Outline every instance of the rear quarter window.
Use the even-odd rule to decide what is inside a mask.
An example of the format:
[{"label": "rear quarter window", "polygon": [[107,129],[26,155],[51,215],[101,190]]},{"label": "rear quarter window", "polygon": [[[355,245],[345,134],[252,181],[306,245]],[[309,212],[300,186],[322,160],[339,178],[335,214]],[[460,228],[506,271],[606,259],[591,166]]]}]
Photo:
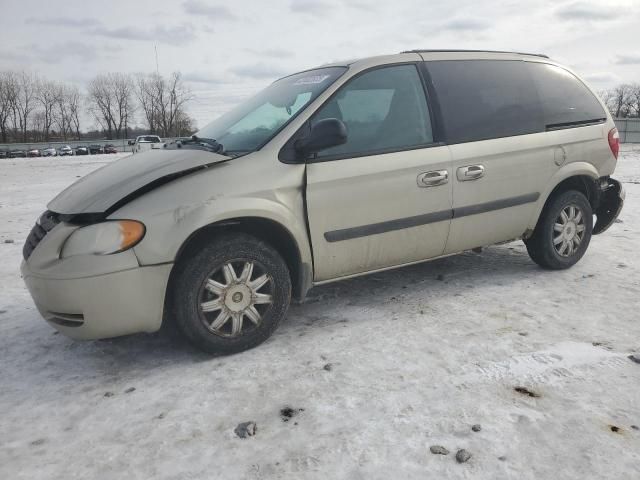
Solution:
[{"label": "rear quarter window", "polygon": [[537,90],[543,114],[545,129],[561,128],[602,121],[606,119],[606,115],[600,103],[587,87],[569,71],[559,66],[544,63],[530,62],[525,62]]},{"label": "rear quarter window", "polygon": [[574,75],[564,68],[546,63],[517,60],[457,60],[427,62],[426,66],[437,95],[442,115],[447,143],[451,144],[542,132],[553,129],[578,127],[606,120],[606,115],[600,103],[590,90]]},{"label": "rear quarter window", "polygon": [[436,91],[443,118],[447,143],[459,143],[540,132],[543,124],[543,114],[536,89],[524,61],[497,60],[427,61],[427,68]]}]

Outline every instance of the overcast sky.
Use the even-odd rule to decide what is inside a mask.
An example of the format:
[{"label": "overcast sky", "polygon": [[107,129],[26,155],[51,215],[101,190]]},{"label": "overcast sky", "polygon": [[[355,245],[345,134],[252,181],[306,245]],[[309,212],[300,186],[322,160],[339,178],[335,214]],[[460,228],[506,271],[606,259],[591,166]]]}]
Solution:
[{"label": "overcast sky", "polygon": [[640,0],[567,1],[467,0],[396,0],[371,2],[364,0],[282,0],[225,2],[212,0],[108,0],[0,0],[0,69],[28,69],[51,78],[76,83],[81,86],[94,75],[104,72],[150,72],[156,69],[154,46],[158,48],[159,72],[181,71],[197,98],[188,108],[201,127],[230,107],[282,75],[337,60],[397,52],[418,48],[442,48],[493,49],[545,53],[573,68],[598,90],[623,82],[640,82]]}]

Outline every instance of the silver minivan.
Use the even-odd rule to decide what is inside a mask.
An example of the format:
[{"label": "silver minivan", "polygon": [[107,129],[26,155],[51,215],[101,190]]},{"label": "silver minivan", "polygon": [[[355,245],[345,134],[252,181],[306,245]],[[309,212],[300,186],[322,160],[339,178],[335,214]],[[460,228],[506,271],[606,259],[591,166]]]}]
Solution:
[{"label": "silver minivan", "polygon": [[189,341],[207,352],[227,354],[254,347],[269,337],[286,313],[291,299],[301,302],[312,286],[432,259],[509,240],[523,239],[532,260],[547,270],[570,268],[584,255],[592,235],[605,231],[616,220],[625,196],[620,183],[612,179],[619,148],[618,133],[607,109],[588,86],[568,69],[544,56],[506,52],[415,50],[394,55],[331,64],[283,77],[187,139],[168,144],[163,149],[123,158],[79,180],[52,200],[34,227],[24,246],[23,277],[40,312],[53,327],[73,338],[92,339],[159,330],[163,321],[174,321]]}]

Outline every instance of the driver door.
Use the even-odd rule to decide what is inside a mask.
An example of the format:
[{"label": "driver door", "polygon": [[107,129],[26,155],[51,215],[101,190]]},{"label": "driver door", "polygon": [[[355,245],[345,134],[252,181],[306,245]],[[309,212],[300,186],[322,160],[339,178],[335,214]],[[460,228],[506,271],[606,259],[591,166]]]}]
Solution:
[{"label": "driver door", "polygon": [[338,118],[346,124],[348,135],[347,143],[321,151],[307,164],[307,206],[314,258],[315,281],[319,282],[418,261],[441,255],[444,250],[450,226],[452,205],[451,160],[449,149],[434,142],[427,99],[419,73],[414,63],[376,68],[357,75],[343,86],[312,118],[312,123],[325,118]]}]

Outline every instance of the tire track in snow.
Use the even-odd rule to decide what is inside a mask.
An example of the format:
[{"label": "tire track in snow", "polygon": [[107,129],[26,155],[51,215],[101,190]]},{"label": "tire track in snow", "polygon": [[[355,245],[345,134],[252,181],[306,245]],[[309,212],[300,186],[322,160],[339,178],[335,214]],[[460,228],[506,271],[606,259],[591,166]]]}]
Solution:
[{"label": "tire track in snow", "polygon": [[592,371],[603,369],[614,369],[626,367],[628,362],[624,354],[615,353],[592,345],[588,343],[572,342],[561,342],[548,349],[515,356],[496,362],[485,362],[476,364],[474,372],[463,375],[463,383],[472,383],[484,380],[495,381],[501,381],[509,379],[540,384],[551,384],[571,378],[582,378],[589,375]]}]

